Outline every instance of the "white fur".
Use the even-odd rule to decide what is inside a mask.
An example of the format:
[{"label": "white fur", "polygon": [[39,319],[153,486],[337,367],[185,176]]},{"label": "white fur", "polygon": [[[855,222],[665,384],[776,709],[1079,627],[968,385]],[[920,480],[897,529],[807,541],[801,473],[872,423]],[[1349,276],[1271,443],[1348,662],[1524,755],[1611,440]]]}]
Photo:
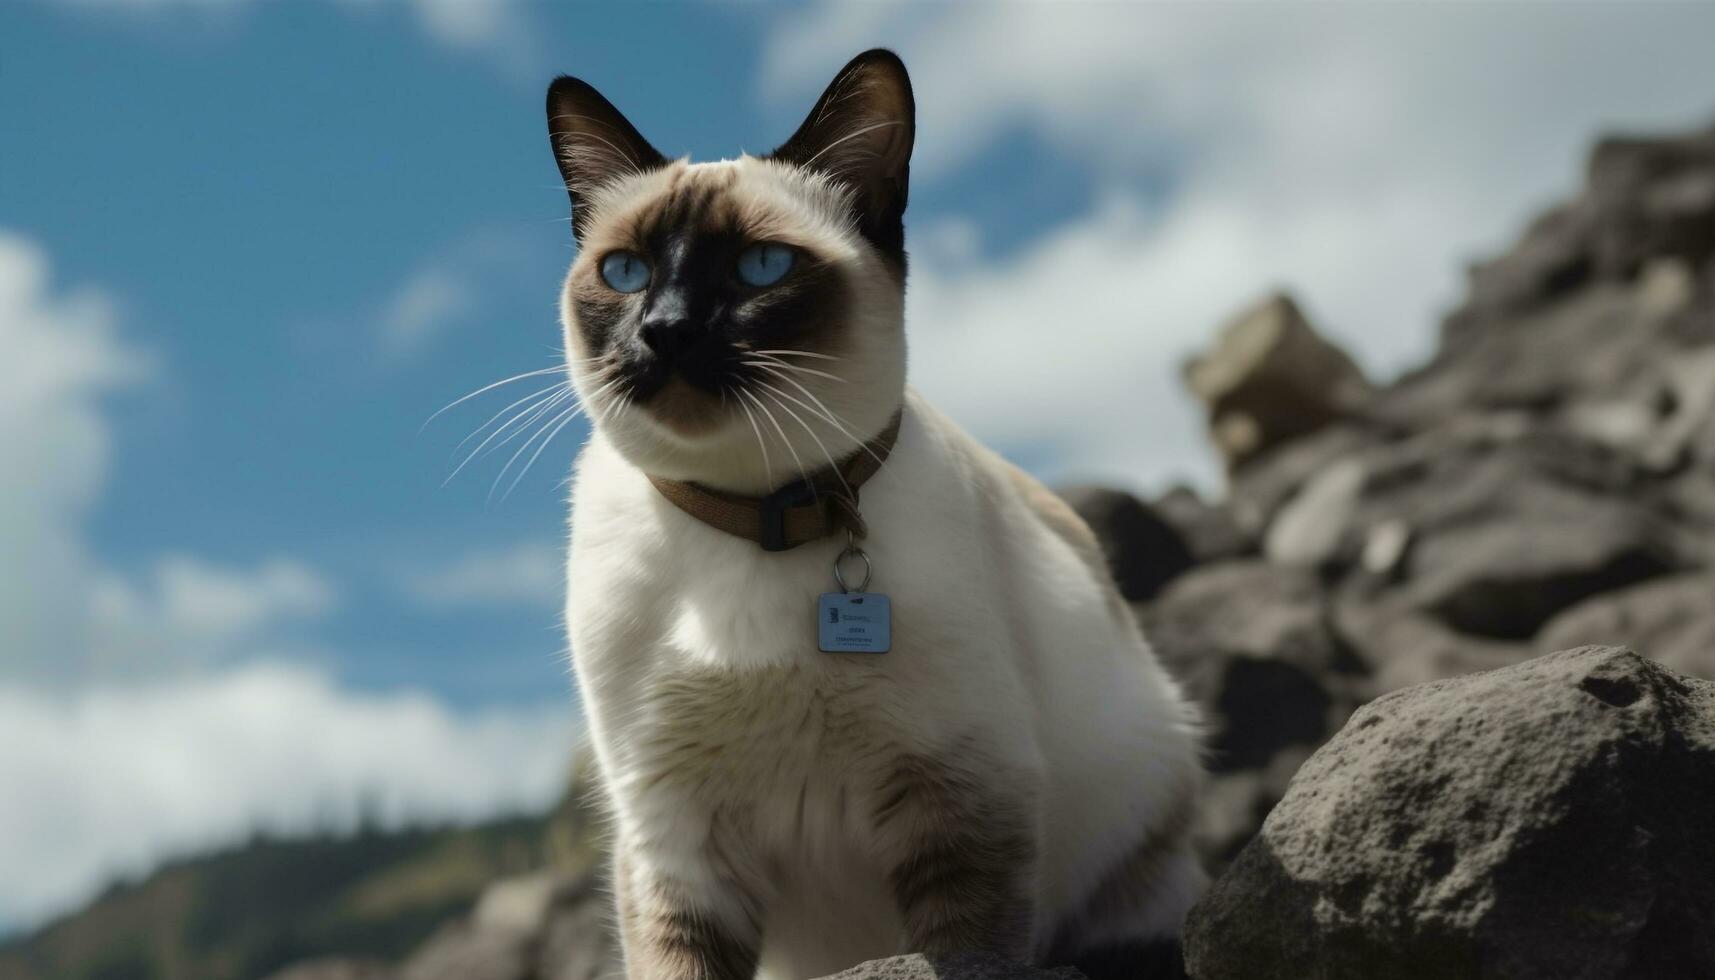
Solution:
[{"label": "white fur", "polygon": [[[844,540],[828,539],[778,554],[712,529],[675,508],[652,488],[642,467],[741,491],[775,483],[794,469],[777,440],[770,449],[777,472],[763,473],[753,431],[740,413],[700,444],[682,444],[635,406],[603,418],[575,468],[568,618],[578,682],[622,846],[643,862],[697,887],[701,899],[742,929],[705,857],[714,826],[723,856],[767,878],[761,973],[781,977],[820,976],[866,958],[902,952],[903,932],[886,887],[882,842],[869,822],[879,772],[900,755],[981,758],[991,789],[1025,806],[1036,819],[1036,948],[1048,942],[1047,930],[1079,908],[1105,872],[1183,804],[1198,782],[1194,714],[1152,654],[1101,571],[1050,525],[1008,465],[902,385],[904,355],[899,304],[881,299],[867,313],[841,363],[812,365],[854,378],[847,386],[803,375],[799,380],[867,439],[903,404],[900,438],[883,468],[860,490],[876,590],[893,598],[893,649],[885,655],[826,655],[816,650],[816,596],[834,589],[830,567]],[[854,273],[897,295],[872,251],[779,167],[748,159],[714,166],[743,166],[758,188],[808,212],[850,258]],[[1113,928],[1116,937],[1172,933],[1202,883],[1196,863],[1180,853],[1159,876],[1149,919]],[[855,444],[815,421],[831,452],[850,452]],[[805,436],[798,448],[810,466],[823,456]],[[575,369],[581,391],[590,392],[595,380]],[[579,343],[569,308],[567,342]]]}]

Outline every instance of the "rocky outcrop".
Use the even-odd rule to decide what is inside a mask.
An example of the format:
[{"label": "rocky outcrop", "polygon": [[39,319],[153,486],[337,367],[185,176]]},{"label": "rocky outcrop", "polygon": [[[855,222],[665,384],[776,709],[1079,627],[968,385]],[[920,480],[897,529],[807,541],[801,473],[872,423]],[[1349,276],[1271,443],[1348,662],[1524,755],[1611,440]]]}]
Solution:
[{"label": "rocky outcrop", "polygon": [[[1472,270],[1470,296],[1444,323],[1440,348],[1428,364],[1387,385],[1341,387],[1344,368],[1327,367],[1326,387],[1348,393],[1315,401],[1236,457],[1230,444],[1217,446],[1230,464],[1226,498],[1208,504],[1179,490],[1154,504],[1182,528],[1214,528],[1221,547],[1192,547],[1199,563],[1137,609],[1148,634],[1211,717],[1214,774],[1198,826],[1198,842],[1216,872],[1253,836],[1300,763],[1366,701],[1404,687],[1518,664],[1544,652],[1591,643],[1626,644],[1691,676],[1715,679],[1715,247],[1715,134],[1714,130],[1675,139],[1603,141],[1592,156],[1588,184],[1578,198],[1535,223],[1513,250]],[[1342,359],[1294,354],[1284,345],[1246,337],[1322,336],[1296,308],[1274,296],[1239,318],[1190,383],[1199,397],[1244,387],[1208,379],[1314,377],[1305,362],[1337,365]]]},{"label": "rocky outcrop", "polygon": [[1687,679],[1625,649],[1587,646],[1508,668],[1404,689],[1371,702],[1306,762],[1255,838],[1191,914],[1186,931],[1187,969],[1198,980],[1289,978],[1538,978],[1559,980],[1715,976],[1715,841],[1706,822],[1715,809],[1715,683]]}]

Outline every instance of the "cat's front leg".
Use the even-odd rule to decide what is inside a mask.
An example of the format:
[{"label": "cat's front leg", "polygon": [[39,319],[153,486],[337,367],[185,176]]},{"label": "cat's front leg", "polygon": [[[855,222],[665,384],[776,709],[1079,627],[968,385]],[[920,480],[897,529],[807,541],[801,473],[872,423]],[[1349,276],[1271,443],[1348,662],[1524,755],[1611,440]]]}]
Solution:
[{"label": "cat's front leg", "polygon": [[750,980],[756,971],[761,933],[754,898],[741,883],[721,876],[706,862],[688,863],[678,855],[672,871],[649,859],[647,854],[622,846],[615,849],[614,890],[628,980]]},{"label": "cat's front leg", "polygon": [[1033,789],[1028,779],[1010,778],[972,759],[942,760],[908,755],[899,759],[881,783],[874,818],[889,864],[888,880],[906,927],[911,950],[931,955],[977,950],[994,952],[1023,961],[1033,953],[1037,840]]}]

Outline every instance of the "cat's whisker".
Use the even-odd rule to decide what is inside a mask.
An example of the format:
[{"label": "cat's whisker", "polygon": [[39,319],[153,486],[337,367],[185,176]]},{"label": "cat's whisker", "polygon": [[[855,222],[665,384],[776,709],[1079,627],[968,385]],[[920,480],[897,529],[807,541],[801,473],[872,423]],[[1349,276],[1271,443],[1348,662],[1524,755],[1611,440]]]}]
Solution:
[{"label": "cat's whisker", "polygon": [[487,502],[492,502],[496,491],[518,458],[528,451],[541,435],[557,422],[566,417],[568,413],[575,414],[579,406],[573,405],[562,410],[533,432],[508,460],[495,479],[486,498]]},{"label": "cat's whisker", "polygon": [[[483,455],[491,454],[517,438],[532,424],[568,399],[575,399],[575,391],[569,387],[528,410],[528,417],[519,422],[510,434],[506,435],[500,442],[490,447]],[[517,419],[509,421],[503,429],[510,426]]]},{"label": "cat's whisker", "polygon": [[543,396],[569,386],[572,382],[564,380],[555,384],[539,390],[514,402],[497,412],[458,443],[454,449],[455,453],[465,445],[484,431],[503,415],[520,405],[539,396]]},{"label": "cat's whisker", "polygon": [[[737,403],[744,413],[756,437],[764,464],[765,474],[772,474],[772,468],[768,452],[761,431],[751,410],[742,399],[735,399]],[[727,389],[723,386],[723,392]]]},{"label": "cat's whisker", "polygon": [[818,352],[790,349],[776,349],[774,350],[750,350],[749,353],[774,356],[798,356],[831,361],[839,361],[844,359],[837,356]]},{"label": "cat's whisker", "polygon": [[[515,426],[527,426],[535,417],[534,413],[564,396],[569,392],[570,388],[562,388],[543,394],[490,432],[465,458],[447,479],[449,481],[469,462],[478,455],[495,440],[505,435],[507,441],[516,436]],[[471,438],[467,437],[455,450],[455,454]],[[479,429],[472,437],[483,431]],[[506,435],[510,431],[513,435]]]},{"label": "cat's whisker", "polygon": [[511,434],[487,451],[492,453],[518,437],[533,423],[573,394],[569,388],[543,399],[535,405],[522,411],[492,433],[468,453],[442,484],[443,487],[450,483],[467,465],[479,455],[488,455],[483,450],[508,429],[513,428]]},{"label": "cat's whisker", "polygon": [[878,464],[883,462],[882,458],[869,447],[867,441],[857,436],[812,393],[802,385],[780,371],[764,366],[767,371],[796,388],[820,407],[813,407],[759,379],[753,379],[758,384],[773,390],[809,411],[820,416],[859,447],[876,459]]},{"label": "cat's whisker", "polygon": [[609,423],[618,418],[626,398],[623,393],[613,390],[610,395],[598,408],[597,420],[602,423]]},{"label": "cat's whisker", "polygon": [[612,391],[622,380],[620,376],[615,376],[602,383],[581,399],[585,405],[594,405],[604,395]]},{"label": "cat's whisker", "polygon": [[847,383],[846,379],[826,372],[791,364],[775,359],[768,359],[761,361],[748,361],[740,362],[750,366],[764,367],[769,365],[798,373],[819,377],[843,384]]},{"label": "cat's whisker", "polygon": [[822,452],[828,463],[830,469],[839,481],[849,500],[856,500],[856,496],[847,482],[844,476],[827,447],[804,419],[789,407],[771,395],[770,398],[785,412],[802,427]]},{"label": "cat's whisker", "polygon": [[566,412],[543,440],[535,452],[530,458],[502,496],[502,500],[505,500],[529,471],[537,459],[558,434],[562,430],[582,413],[582,406],[578,405]]},{"label": "cat's whisker", "polygon": [[[618,407],[623,400],[623,393],[618,392],[618,387],[624,380],[622,376],[615,376],[594,390],[586,400],[586,405],[596,406],[598,420],[605,422],[616,416]],[[608,395],[614,396],[606,399],[606,404],[599,404],[602,398]]]},{"label": "cat's whisker", "polygon": [[[736,389],[741,394],[750,398],[757,409],[762,412],[778,434],[796,464],[800,479],[807,479],[807,473],[801,459],[777,419],[755,394],[742,387]],[[813,485],[812,486],[813,496],[816,496]]]},{"label": "cat's whisker", "polygon": [[442,414],[454,407],[495,388],[527,378],[563,371],[564,367],[560,365],[557,365],[523,373],[491,383],[453,401],[432,414],[423,424],[420,431]]}]

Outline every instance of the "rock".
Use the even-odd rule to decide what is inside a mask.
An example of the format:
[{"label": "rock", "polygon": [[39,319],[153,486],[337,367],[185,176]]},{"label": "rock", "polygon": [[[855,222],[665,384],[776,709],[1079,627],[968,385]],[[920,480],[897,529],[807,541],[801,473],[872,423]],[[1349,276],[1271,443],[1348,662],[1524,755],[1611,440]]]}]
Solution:
[{"label": "rock", "polygon": [[1194,563],[1201,565],[1254,554],[1257,549],[1256,537],[1243,531],[1229,508],[1205,501],[1196,491],[1184,486],[1177,486],[1153,502],[1154,510],[1175,528],[1189,549]]},{"label": "rock", "polygon": [[968,953],[932,958],[916,954],[869,961],[831,976],[825,980],[1081,980],[1082,974],[1072,968],[1042,969],[1011,961],[992,954]]},{"label": "rock", "polygon": [[1461,632],[1502,639],[1527,639],[1553,614],[1591,595],[1663,574],[1675,568],[1675,559],[1659,535],[1628,501],[1591,497],[1542,487],[1511,491],[1507,511],[1485,522],[1443,527],[1420,538],[1412,554],[1419,577],[1408,587],[1413,603]]},{"label": "rock", "polygon": [[1219,871],[1255,833],[1301,761],[1336,729],[1368,693],[1363,664],[1348,651],[1332,627],[1326,594],[1314,572],[1251,560],[1225,562],[1192,570],[1168,587],[1157,601],[1140,609],[1140,621],[1165,664],[1202,708],[1209,722],[1208,763],[1212,775],[1193,826],[1193,841],[1207,869]]},{"label": "rock", "polygon": [[1365,541],[1382,526],[1395,525],[1389,534],[1406,537],[1410,546],[1387,577],[1398,580],[1397,587],[1373,597],[1396,613],[1427,613],[1460,633],[1500,640],[1528,640],[1549,617],[1589,596],[1672,571],[1682,563],[1668,516],[1639,487],[1635,466],[1600,447],[1541,430],[1518,436],[1499,431],[1498,419],[1464,430],[1444,428],[1363,454],[1369,478],[1340,535],[1342,541]]},{"label": "rock", "polygon": [[1693,270],[1715,255],[1715,133],[1703,132],[1680,137],[1602,140],[1591,155],[1586,188],[1579,198],[1540,217],[1508,253],[1472,268],[1468,300],[1446,320],[1443,329],[1443,354],[1461,350],[1519,314],[1541,310],[1573,293],[1636,280],[1650,263],[1669,258]]},{"label": "rock", "polygon": [[1377,434],[1356,424],[1336,423],[1319,431],[1269,449],[1248,462],[1242,469],[1229,474],[1229,512],[1242,533],[1260,540],[1281,509],[1310,480],[1338,461],[1370,448],[1376,442]]},{"label": "rock", "polygon": [[1621,398],[1571,406],[1566,413],[1565,422],[1571,430],[1582,438],[1616,449],[1626,449],[1642,445],[1657,428],[1659,413],[1656,407],[1640,399]]},{"label": "rock", "polygon": [[1354,649],[1371,671],[1369,693],[1373,696],[1413,685],[1508,666],[1525,660],[1538,652],[1526,644],[1491,640],[1455,632],[1431,617],[1353,598],[1349,593],[1336,601],[1334,619],[1341,636]]},{"label": "rock", "polygon": [[1524,411],[1536,422],[1561,405],[1592,398],[1605,399],[1624,394],[1656,371],[1658,357],[1677,318],[1650,314],[1645,290],[1630,282],[1596,283],[1535,309],[1480,322],[1459,339],[1446,341],[1435,360],[1377,396],[1371,410],[1381,424],[1414,432],[1427,431],[1459,416],[1502,411]]},{"label": "rock", "polygon": [[554,875],[546,871],[498,880],[490,884],[479,897],[472,914],[472,925],[478,929],[500,931],[521,935],[533,935],[543,928],[554,905],[559,890],[564,884]]},{"label": "rock", "polygon": [[400,973],[401,980],[533,980],[533,937],[508,930],[478,928],[468,921],[445,924],[407,959]]},{"label": "rock", "polygon": [[1492,320],[1525,311],[1562,296],[1589,282],[1594,273],[1590,245],[1597,217],[1594,205],[1583,200],[1553,209],[1532,222],[1518,242],[1504,255],[1471,267],[1468,277],[1468,293],[1465,303],[1447,319],[1442,335],[1444,348],[1457,348]]},{"label": "rock", "polygon": [[592,875],[581,880],[581,890],[562,889],[542,932],[538,955],[537,980],[595,980],[623,976],[623,959],[617,938],[612,931],[613,912],[608,894],[596,881]]},{"label": "rock", "polygon": [[1695,267],[1715,253],[1715,132],[1672,138],[1611,138],[1600,141],[1590,159],[1586,198],[1593,201],[1596,213],[1591,244],[1593,264],[1600,273],[1621,277],[1633,275],[1650,259],[1667,256],[1681,258]]},{"label": "rock", "polygon": [[1670,669],[1715,682],[1715,573],[1698,572],[1657,580],[1627,589],[1599,595],[1562,613],[1546,624],[1534,642],[1538,649],[1557,649],[1594,643],[1633,645]]},{"label": "rock", "polygon": [[335,958],[322,958],[296,964],[269,975],[265,980],[391,980],[396,975],[384,964],[370,961]]},{"label": "rock", "polygon": [[1168,666],[1209,714],[1216,730],[1210,741],[1212,770],[1219,772],[1264,767],[1276,753],[1291,746],[1314,746],[1332,732],[1354,705],[1345,687],[1362,669],[1332,630],[1323,590],[1312,573],[1243,560],[1196,569],[1176,581],[1142,613],[1143,628]]},{"label": "rock", "polygon": [[445,925],[407,960],[401,972],[401,980],[589,980],[617,974],[620,964],[617,946],[609,930],[610,910],[607,898],[592,873],[565,875],[543,872],[499,880],[487,887],[467,920]]},{"label": "rock", "polygon": [[1264,828],[1188,916],[1185,939],[1188,971],[1199,980],[1291,978],[1495,978],[1574,980],[1715,976],[1715,841],[1706,824],[1715,807],[1715,684],[1683,678],[1623,648],[1589,647],[1545,656],[1505,669],[1404,689],[1367,705],[1300,769]]},{"label": "rock", "polygon": [[1237,315],[1223,327],[1213,349],[1191,360],[1185,368],[1186,383],[1207,408],[1213,440],[1232,470],[1269,448],[1320,428],[1357,410],[1370,395],[1370,385],[1349,355],[1317,334],[1288,295],[1276,294]]},{"label": "rock", "polygon": [[1264,540],[1264,554],[1274,563],[1305,568],[1320,568],[1333,562],[1347,542],[1355,510],[1367,478],[1367,470],[1360,459],[1346,458],[1338,461],[1312,478],[1281,510],[1270,526]]},{"label": "rock", "polygon": [[1661,396],[1666,408],[1655,428],[1645,436],[1646,441],[1641,451],[1646,464],[1656,471],[1668,471],[1678,468],[1698,446],[1699,438],[1715,431],[1715,346],[1688,351],[1676,351],[1663,368],[1667,379]]},{"label": "rock", "polygon": [[1410,524],[1400,519],[1383,519],[1370,528],[1365,534],[1360,556],[1360,567],[1370,576],[1377,579],[1387,579],[1395,576],[1400,570],[1408,554],[1413,534]]},{"label": "rock", "polygon": [[1101,544],[1116,583],[1127,601],[1139,601],[1153,597],[1163,586],[1196,563],[1190,550],[1176,528],[1131,494],[1103,487],[1077,486],[1057,491],[1091,527]]},{"label": "rock", "polygon": [[1225,868],[1256,835],[1268,814],[1284,795],[1292,777],[1312,752],[1311,746],[1293,746],[1277,751],[1263,768],[1213,773],[1207,781],[1192,828],[1192,842],[1206,869],[1215,875]]}]

